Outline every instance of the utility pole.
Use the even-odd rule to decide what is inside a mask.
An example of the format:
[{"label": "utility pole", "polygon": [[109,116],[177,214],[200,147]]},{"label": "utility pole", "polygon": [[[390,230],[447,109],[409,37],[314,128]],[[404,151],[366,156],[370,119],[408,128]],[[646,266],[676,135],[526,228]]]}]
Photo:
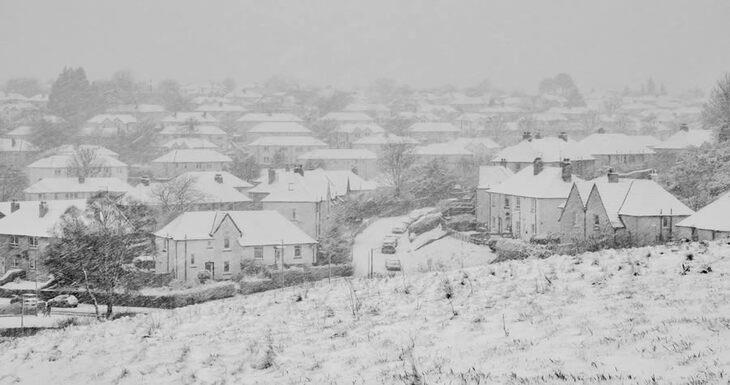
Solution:
[{"label": "utility pole", "polygon": [[280,255],[281,275],[281,284],[283,288],[284,286],[284,242],[282,238],[281,241],[281,251]]}]

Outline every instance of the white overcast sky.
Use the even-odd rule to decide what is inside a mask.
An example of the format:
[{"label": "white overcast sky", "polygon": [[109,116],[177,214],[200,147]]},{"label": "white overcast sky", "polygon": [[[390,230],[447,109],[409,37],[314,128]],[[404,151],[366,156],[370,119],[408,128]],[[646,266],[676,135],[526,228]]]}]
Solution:
[{"label": "white overcast sky", "polygon": [[257,82],[277,73],[318,85],[350,86],[366,84],[378,77],[390,77],[417,87],[446,84],[467,85],[486,78],[501,87],[533,91],[540,79],[562,71],[571,74],[582,89],[620,89],[651,76],[672,90],[698,86],[707,90],[723,72],[730,71],[730,0],[606,0],[462,1],[338,0],[238,1],[139,0],[109,1],[91,0],[0,0],[0,80],[18,76],[34,76],[45,80],[54,78],[64,66],[83,66],[91,79],[106,77],[118,69],[130,69],[138,78],[156,80],[174,77],[184,83],[235,77],[239,84]]}]

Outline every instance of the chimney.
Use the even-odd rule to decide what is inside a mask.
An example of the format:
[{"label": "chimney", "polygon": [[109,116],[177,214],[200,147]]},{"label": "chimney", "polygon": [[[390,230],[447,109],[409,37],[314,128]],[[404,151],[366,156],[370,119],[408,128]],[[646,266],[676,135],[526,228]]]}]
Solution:
[{"label": "chimney", "polygon": [[10,209],[11,213],[15,212],[15,211],[19,210],[20,206],[20,204],[17,200],[13,199],[11,202]]},{"label": "chimney", "polygon": [[268,170],[268,184],[273,184],[276,180],[276,172],[274,169],[270,168]]},{"label": "chimney", "polygon": [[304,176],[304,169],[302,165],[300,163],[299,165],[295,165],[293,169],[293,172],[302,175],[300,176]]},{"label": "chimney", "polygon": [[11,147],[15,147],[16,145],[16,140],[15,138],[11,138]]},{"label": "chimney", "polygon": [[572,178],[572,166],[570,161],[571,160],[566,158],[561,162],[562,176],[562,180],[565,182],[570,182]]},{"label": "chimney", "polygon": [[681,123],[679,129],[681,131],[688,132],[689,130],[689,128],[687,124],[685,123]]},{"label": "chimney", "polygon": [[351,172],[356,175],[358,175],[358,168],[355,166],[354,165],[351,169]]},{"label": "chimney", "polygon": [[543,161],[541,157],[538,157],[534,159],[533,164],[533,174],[536,175],[540,174],[543,170],[544,169],[544,165]]},{"label": "chimney", "polygon": [[499,162],[500,166],[507,168],[507,160],[505,158],[501,158]]},{"label": "chimney", "polygon": [[44,217],[47,214],[48,210],[48,205],[46,201],[41,201],[39,204],[39,216],[40,218]]},{"label": "chimney", "polygon": [[148,176],[142,176],[140,179],[140,183],[144,186],[149,186],[150,182],[150,180]]},{"label": "chimney", "polygon": [[558,138],[561,139],[566,142],[568,141],[568,136],[567,132],[563,131],[559,133]]},{"label": "chimney", "polygon": [[523,132],[523,137],[522,135],[523,140],[531,141],[532,140],[532,136],[531,132],[527,131]]},{"label": "chimney", "polygon": [[603,127],[599,127],[601,128],[598,128],[597,133],[602,134],[604,134],[606,132],[604,128]]},{"label": "chimney", "polygon": [[538,131],[535,135],[535,137],[533,138],[538,139],[542,139],[542,137],[541,132]]},{"label": "chimney", "polygon": [[618,183],[619,181],[619,177],[618,173],[614,172],[614,170],[613,169],[609,169],[607,174],[608,182],[611,183]]},{"label": "chimney", "polygon": [[79,184],[83,184],[85,181],[85,176],[79,176],[78,179]]},{"label": "chimney", "polygon": [[217,173],[214,175],[214,179],[216,183],[222,184],[223,182],[223,177],[221,173]]}]

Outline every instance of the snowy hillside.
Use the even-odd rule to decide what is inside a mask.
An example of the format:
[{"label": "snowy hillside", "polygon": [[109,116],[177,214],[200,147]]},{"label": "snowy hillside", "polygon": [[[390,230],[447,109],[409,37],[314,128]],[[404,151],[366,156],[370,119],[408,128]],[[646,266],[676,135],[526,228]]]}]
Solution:
[{"label": "snowy hillside", "polygon": [[196,383],[261,384],[445,384],[508,383],[512,384],[607,383],[725,383],[730,374],[730,245],[711,245],[708,251],[696,244],[673,251],[664,247],[590,253],[576,257],[556,256],[548,259],[510,262],[441,273],[428,273],[377,280],[353,279],[354,295],[346,281],[252,295],[104,323],[46,332],[0,345],[0,384],[21,383],[48,384],[191,384]]}]

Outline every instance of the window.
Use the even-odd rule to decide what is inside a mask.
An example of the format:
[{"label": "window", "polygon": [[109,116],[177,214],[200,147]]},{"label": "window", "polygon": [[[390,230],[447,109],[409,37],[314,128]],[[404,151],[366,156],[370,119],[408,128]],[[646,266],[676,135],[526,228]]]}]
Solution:
[{"label": "window", "polygon": [[600,225],[600,219],[599,215],[595,214],[593,216],[594,229],[598,229]]},{"label": "window", "polygon": [[510,207],[510,203],[509,198],[508,196],[505,196],[504,201],[504,206],[505,208],[509,208]]},{"label": "window", "polygon": [[281,258],[283,253],[281,252],[283,251],[281,247],[276,247],[274,248],[275,252],[275,261],[279,261]]},{"label": "window", "polygon": [[301,246],[297,245],[295,246],[294,247],[294,258],[301,258]]},{"label": "window", "polygon": [[223,269],[224,273],[230,271],[230,262],[228,261],[224,261],[224,265]]},{"label": "window", "polygon": [[261,246],[255,246],[254,249],[254,259],[262,260],[263,258],[263,247]]},{"label": "window", "polygon": [[18,236],[16,235],[11,235],[10,238],[10,245],[14,247],[17,247],[18,245]]},{"label": "window", "polygon": [[291,213],[292,219],[292,220],[296,221],[297,217],[296,216],[296,209],[292,209],[292,215]]},{"label": "window", "polygon": [[35,258],[30,258],[29,261],[29,269],[34,270],[36,269],[36,263]]},{"label": "window", "polygon": [[14,257],[13,260],[13,267],[17,268],[17,266],[18,268],[20,264],[20,260],[19,257]]},{"label": "window", "polygon": [[193,266],[195,265],[195,256],[196,255],[192,254],[190,256],[190,265]]},{"label": "window", "polygon": [[224,249],[230,249],[230,239],[227,237],[226,236],[223,240],[223,245]]},{"label": "window", "polygon": [[662,220],[662,224],[664,228],[669,228],[670,226],[670,222],[669,217],[663,217]]},{"label": "window", "polygon": [[37,248],[38,246],[38,238],[36,237],[29,237],[29,247],[32,248]]},{"label": "window", "polygon": [[521,207],[521,199],[520,197],[516,197],[515,200],[515,209],[516,211],[520,211]]},{"label": "window", "polygon": [[212,247],[213,249],[213,245],[211,240],[208,240],[207,243],[207,248],[211,249]]},{"label": "window", "polygon": [[534,213],[536,212],[537,201],[534,197],[532,200],[531,198],[531,212]]}]

